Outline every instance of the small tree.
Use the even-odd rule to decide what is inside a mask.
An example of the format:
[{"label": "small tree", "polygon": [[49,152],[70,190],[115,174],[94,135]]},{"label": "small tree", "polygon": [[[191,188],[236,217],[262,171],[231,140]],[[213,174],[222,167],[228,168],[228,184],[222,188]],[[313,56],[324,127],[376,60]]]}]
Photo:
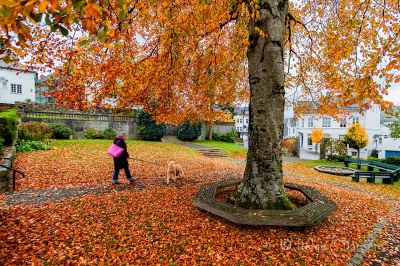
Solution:
[{"label": "small tree", "polygon": [[184,141],[193,141],[197,139],[201,134],[201,124],[199,123],[195,123],[185,122],[184,124],[179,126],[178,129],[178,138]]},{"label": "small tree", "polygon": [[345,138],[345,142],[352,148],[357,149],[358,154],[358,158],[360,158],[360,149],[366,147],[368,143],[368,135],[365,129],[358,123],[353,125],[348,129],[347,135],[346,133]]},{"label": "small tree", "polygon": [[319,143],[322,141],[323,137],[323,133],[322,129],[313,129],[311,132],[311,138],[312,142],[316,143],[315,149],[316,147],[316,153],[317,151],[318,142]]},{"label": "small tree", "polygon": [[165,135],[166,131],[166,126],[163,124],[157,124],[152,115],[143,111],[139,111],[137,115],[138,122],[137,131],[139,139],[143,140],[152,141],[159,141]]}]

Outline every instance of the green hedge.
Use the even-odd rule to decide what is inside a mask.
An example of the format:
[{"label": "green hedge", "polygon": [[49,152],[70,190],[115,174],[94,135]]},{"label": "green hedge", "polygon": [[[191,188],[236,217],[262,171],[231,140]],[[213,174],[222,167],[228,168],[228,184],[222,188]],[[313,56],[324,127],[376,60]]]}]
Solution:
[{"label": "green hedge", "polygon": [[6,111],[0,112],[0,156],[3,152],[5,147],[11,145],[16,138],[17,124],[18,124],[17,119],[17,113],[15,109],[11,109]]},{"label": "green hedge", "polygon": [[182,125],[178,126],[178,138],[184,141],[193,141],[197,139],[201,134],[201,124],[199,123],[194,123],[186,122]]},{"label": "green hedge", "polygon": [[91,128],[87,128],[84,133],[84,138],[87,139],[114,139],[117,135],[118,134],[116,130],[112,128],[106,128],[105,130],[101,131]]},{"label": "green hedge", "polygon": [[218,141],[226,142],[230,143],[234,143],[235,141],[236,136],[235,132],[231,131],[224,134],[218,133],[213,133],[213,140]]},{"label": "green hedge", "polygon": [[50,124],[50,127],[52,131],[53,138],[58,139],[69,139],[70,135],[74,134],[73,133],[72,129],[65,124],[63,123],[53,123],[55,124]]},{"label": "green hedge", "polygon": [[163,124],[159,124],[157,125],[156,121],[151,117],[154,117],[150,114],[141,110],[137,113],[138,126],[137,127],[137,135],[140,140],[153,141],[160,141],[163,136],[165,135],[166,131],[166,126]]}]

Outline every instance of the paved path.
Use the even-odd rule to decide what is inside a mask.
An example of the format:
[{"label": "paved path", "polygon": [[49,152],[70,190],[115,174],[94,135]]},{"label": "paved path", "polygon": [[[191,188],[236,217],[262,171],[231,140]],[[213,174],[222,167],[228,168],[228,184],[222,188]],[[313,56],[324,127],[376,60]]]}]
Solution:
[{"label": "paved path", "polygon": [[[133,184],[127,183],[123,183],[118,185],[96,186],[91,186],[67,188],[48,189],[40,190],[25,190],[6,193],[5,205],[9,206],[14,206],[24,204],[44,204],[48,203],[90,194],[95,195],[99,195],[122,191],[144,190],[150,187],[159,186],[167,186],[164,178],[145,178],[136,180]],[[173,182],[170,184],[178,188],[186,185],[191,185],[197,183],[198,181],[190,179],[185,179],[177,182]]]}]

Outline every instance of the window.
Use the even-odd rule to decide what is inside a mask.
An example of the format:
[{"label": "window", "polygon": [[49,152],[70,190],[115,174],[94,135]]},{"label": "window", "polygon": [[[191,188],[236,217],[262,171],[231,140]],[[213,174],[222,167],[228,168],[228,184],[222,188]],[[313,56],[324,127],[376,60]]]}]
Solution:
[{"label": "window", "polygon": [[322,127],[331,127],[331,118],[327,117],[324,117],[322,123]]},{"label": "window", "polygon": [[379,144],[382,144],[382,138],[379,138]]},{"label": "window", "polygon": [[308,145],[311,146],[312,146],[312,140],[310,136],[308,139]]},{"label": "window", "polygon": [[294,132],[292,133],[295,133],[295,129],[291,130]]},{"label": "window", "polygon": [[304,128],[304,122],[305,122],[303,118],[302,120],[302,128]]},{"label": "window", "polygon": [[245,123],[248,124],[249,123],[249,119],[247,117]]},{"label": "window", "polygon": [[359,123],[359,117],[357,116],[352,118],[352,123],[353,125]]},{"label": "window", "polygon": [[308,118],[308,126],[309,128],[313,128],[313,118],[311,117],[312,118]]},{"label": "window", "polygon": [[357,156],[357,152],[352,151],[352,153],[351,151],[352,156]]},{"label": "window", "polygon": [[341,128],[346,127],[347,127],[347,119],[345,118],[341,118],[340,123],[340,127],[343,127]]},{"label": "window", "polygon": [[239,121],[239,123],[243,123],[243,119],[240,118]]},{"label": "window", "polygon": [[235,130],[240,131],[240,128],[238,127],[235,128],[237,129]]},{"label": "window", "polygon": [[22,85],[20,84],[11,84],[11,93],[16,94],[22,94]]}]

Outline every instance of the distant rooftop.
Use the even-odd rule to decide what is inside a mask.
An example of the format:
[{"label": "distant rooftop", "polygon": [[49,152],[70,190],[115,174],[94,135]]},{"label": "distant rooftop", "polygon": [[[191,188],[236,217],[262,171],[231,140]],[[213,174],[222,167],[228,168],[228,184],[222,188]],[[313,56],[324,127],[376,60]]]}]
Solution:
[{"label": "distant rooftop", "polygon": [[24,72],[37,73],[37,72],[31,69],[27,69],[29,68],[25,65],[20,64],[22,63],[17,62],[9,63],[5,63],[4,61],[0,60],[0,69],[6,69],[18,71]]}]

